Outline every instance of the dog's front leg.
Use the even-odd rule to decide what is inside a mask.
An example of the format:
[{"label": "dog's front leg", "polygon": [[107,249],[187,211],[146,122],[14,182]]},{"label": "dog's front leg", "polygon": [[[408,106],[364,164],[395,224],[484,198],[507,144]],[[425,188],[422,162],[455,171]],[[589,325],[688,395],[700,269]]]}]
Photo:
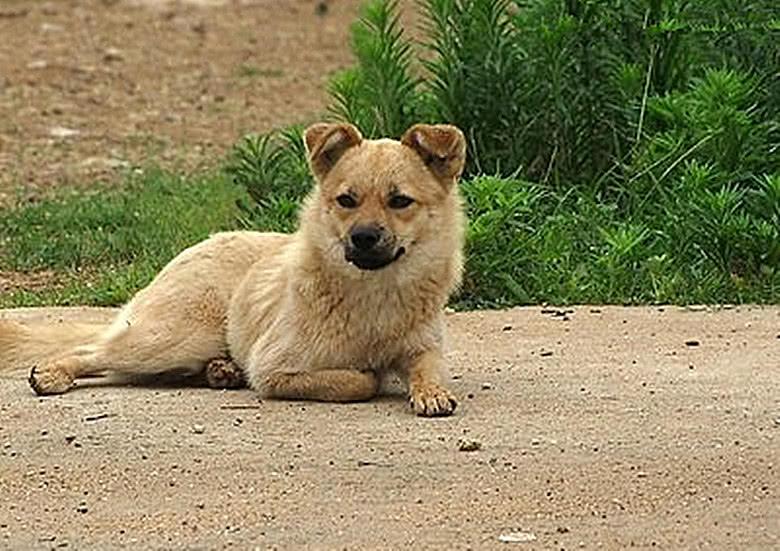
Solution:
[{"label": "dog's front leg", "polygon": [[271,398],[310,400],[333,402],[348,402],[369,400],[377,394],[379,383],[375,373],[368,371],[360,371],[348,369],[326,369],[308,372],[274,373],[264,378],[261,385],[261,392]]},{"label": "dog's front leg", "polygon": [[417,415],[424,416],[447,416],[453,413],[457,405],[454,395],[442,384],[442,369],[443,359],[440,351],[432,350],[418,355],[411,360],[408,366],[407,371],[410,405]]}]

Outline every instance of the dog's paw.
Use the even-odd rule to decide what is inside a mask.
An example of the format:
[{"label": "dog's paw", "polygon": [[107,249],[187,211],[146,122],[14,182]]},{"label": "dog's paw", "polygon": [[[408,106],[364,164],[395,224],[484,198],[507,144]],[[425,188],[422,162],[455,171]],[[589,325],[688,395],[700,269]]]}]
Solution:
[{"label": "dog's paw", "polygon": [[205,369],[206,377],[209,387],[217,389],[231,389],[246,387],[246,382],[243,370],[228,358],[216,358],[208,362]]},{"label": "dog's paw", "polygon": [[452,415],[457,406],[457,402],[453,394],[445,388],[436,384],[428,384],[415,387],[411,390],[409,402],[411,407],[418,416],[447,416]]},{"label": "dog's paw", "polygon": [[28,381],[34,392],[39,395],[45,395],[60,394],[65,392],[71,388],[74,380],[71,374],[55,364],[51,364],[43,367],[35,366],[31,369]]}]

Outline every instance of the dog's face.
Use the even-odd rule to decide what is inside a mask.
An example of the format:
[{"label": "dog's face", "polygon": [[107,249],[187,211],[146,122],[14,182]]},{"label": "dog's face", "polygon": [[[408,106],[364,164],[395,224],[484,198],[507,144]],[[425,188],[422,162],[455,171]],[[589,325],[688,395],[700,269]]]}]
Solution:
[{"label": "dog's face", "polygon": [[456,181],[463,169],[465,157],[465,141],[461,132],[455,127],[446,125],[415,125],[406,132],[400,141],[388,140],[364,140],[355,126],[344,124],[316,124],[307,129],[305,137],[311,167],[320,187],[316,198],[321,230],[328,248],[337,248],[342,261],[361,270],[381,270],[410,255],[428,240],[436,239],[440,211],[452,202]]}]

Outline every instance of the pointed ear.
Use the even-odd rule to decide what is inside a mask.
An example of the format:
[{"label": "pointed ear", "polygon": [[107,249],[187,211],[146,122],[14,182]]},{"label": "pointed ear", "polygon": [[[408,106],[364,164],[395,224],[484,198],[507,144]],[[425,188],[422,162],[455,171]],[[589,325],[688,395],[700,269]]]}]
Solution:
[{"label": "pointed ear", "polygon": [[310,126],[305,130],[304,139],[312,171],[318,180],[322,180],[333,167],[339,159],[349,148],[359,145],[363,139],[358,129],[354,125],[343,123],[334,124],[328,123],[318,123]]},{"label": "pointed ear", "polygon": [[402,143],[416,151],[433,174],[444,183],[453,183],[461,174],[465,166],[466,142],[463,133],[455,126],[441,124],[437,125],[417,124],[408,129],[401,139]]}]

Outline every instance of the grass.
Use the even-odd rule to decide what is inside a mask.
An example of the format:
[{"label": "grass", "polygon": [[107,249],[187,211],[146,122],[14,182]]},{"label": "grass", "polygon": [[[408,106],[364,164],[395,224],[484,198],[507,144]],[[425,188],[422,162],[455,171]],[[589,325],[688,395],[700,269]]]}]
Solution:
[{"label": "grass", "polygon": [[209,173],[191,177],[179,176],[154,169],[127,179],[124,185],[117,189],[96,191],[61,190],[53,196],[32,204],[18,206],[0,213],[0,272],[37,272],[45,270],[54,272],[55,285],[36,290],[19,289],[0,295],[0,307],[28,306],[50,304],[114,305],[123,303],[137,290],[147,284],[162,267],[181,250],[217,231],[239,227],[237,201],[246,194],[220,173]]},{"label": "grass", "polygon": [[[756,272],[738,273],[734,266],[722,264],[743,246],[756,246],[752,241],[743,245],[745,229],[724,214],[746,198],[726,192],[710,193],[710,202],[691,209],[691,215],[707,222],[693,228],[685,244],[670,228],[681,224],[675,217],[654,225],[638,216],[626,218],[613,206],[578,193],[560,194],[550,187],[517,179],[479,176],[461,183],[469,215],[466,274],[462,291],[452,302],[457,309],[497,307],[544,302],[559,304],[584,303],[718,303],[777,302],[780,295],[780,274],[776,259],[769,260]],[[265,196],[256,208],[243,188],[232,181],[250,178],[247,165],[244,172],[202,174],[186,177],[154,170],[132,177],[119,189],[97,192],[62,190],[52,197],[0,213],[0,272],[52,273],[53,285],[35,289],[18,289],[0,296],[0,307],[85,304],[110,306],[124,303],[180,251],[217,231],[245,227],[289,231],[295,227],[296,195],[292,193],[275,201]],[[761,206],[776,210],[780,193],[778,182],[767,182]],[[695,262],[683,262],[670,252],[691,247],[699,257]],[[715,235],[721,242],[705,250],[696,241],[712,241]],[[264,164],[264,174],[284,175]],[[301,196],[307,189],[299,182],[295,192]],[[702,251],[724,251],[707,257]]]},{"label": "grass", "polygon": [[250,79],[255,78],[277,78],[281,77],[285,74],[281,69],[275,68],[264,68],[246,63],[242,63],[236,69],[237,77]]}]

